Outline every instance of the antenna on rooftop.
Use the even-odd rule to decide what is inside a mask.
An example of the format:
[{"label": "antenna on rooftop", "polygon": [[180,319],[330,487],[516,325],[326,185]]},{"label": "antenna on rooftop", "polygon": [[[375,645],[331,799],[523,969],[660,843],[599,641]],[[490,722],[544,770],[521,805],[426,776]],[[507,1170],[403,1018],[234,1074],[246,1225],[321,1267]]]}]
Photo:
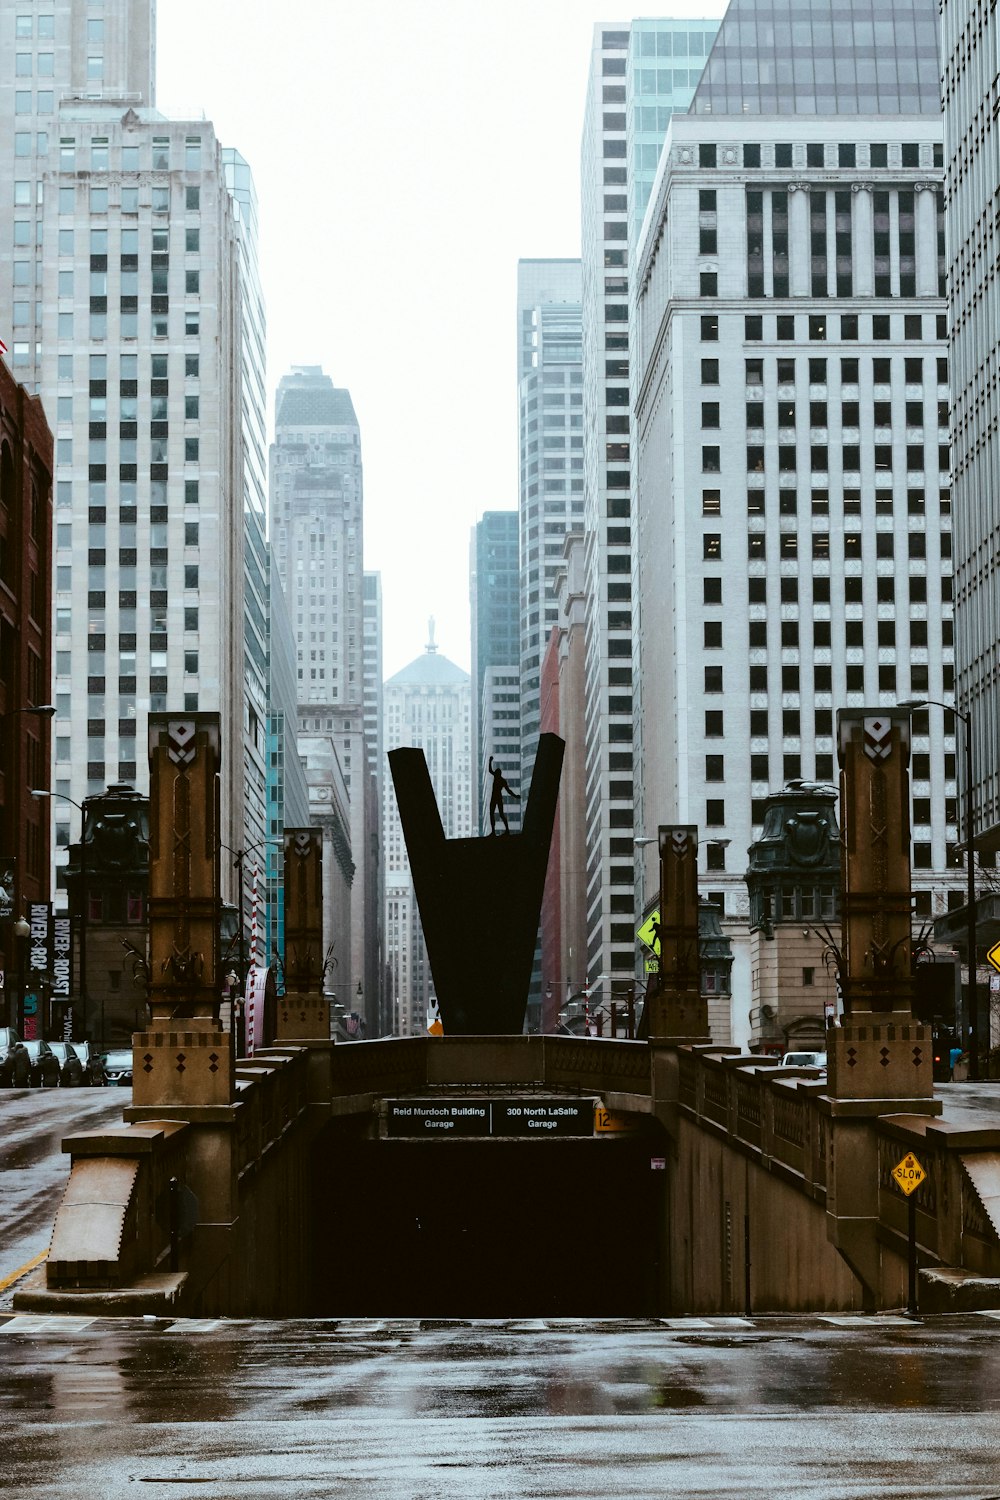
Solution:
[{"label": "antenna on rooftop", "polygon": [[437,645],[434,639],[435,619],[431,615],[428,619],[429,638],[426,647],[427,653],[433,653],[437,651]]}]

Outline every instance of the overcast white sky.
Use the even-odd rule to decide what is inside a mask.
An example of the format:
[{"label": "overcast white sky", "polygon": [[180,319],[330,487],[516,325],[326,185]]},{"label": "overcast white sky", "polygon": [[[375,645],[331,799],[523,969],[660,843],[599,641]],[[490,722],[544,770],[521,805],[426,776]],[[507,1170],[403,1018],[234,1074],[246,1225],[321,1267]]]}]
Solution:
[{"label": "overcast white sky", "polygon": [[[517,508],[515,306],[518,257],[579,255],[579,145],[593,23],[608,16],[588,0],[239,0],[158,0],[158,105],[167,115],[206,114],[223,143],[240,149],[253,168],[261,210],[261,270],[268,317],[270,424],[275,384],[291,364],[318,364],[352,394],[361,429],[365,482],[365,566],[381,569],[385,609],[384,666],[387,677],[421,652],[432,613],[441,651],[469,668],[468,550],[470,527],[486,509]],[[724,0],[679,0],[650,14],[721,15]]]}]

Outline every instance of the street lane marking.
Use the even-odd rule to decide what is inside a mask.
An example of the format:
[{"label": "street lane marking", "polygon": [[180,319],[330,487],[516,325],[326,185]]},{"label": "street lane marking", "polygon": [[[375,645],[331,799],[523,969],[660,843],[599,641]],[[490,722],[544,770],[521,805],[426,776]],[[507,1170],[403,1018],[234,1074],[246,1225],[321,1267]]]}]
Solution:
[{"label": "street lane marking", "polygon": [[847,1315],[843,1316],[822,1316],[819,1321],[841,1327],[899,1327],[912,1326],[912,1319],[900,1316],[859,1315],[855,1316]]},{"label": "street lane marking", "polygon": [[221,1319],[177,1319],[164,1332],[169,1333],[209,1333],[219,1328]]},{"label": "street lane marking", "polygon": [[96,1320],[92,1317],[77,1317],[70,1315],[25,1315],[16,1315],[0,1327],[0,1335],[15,1333],[76,1333],[91,1326]]},{"label": "street lane marking", "polygon": [[0,1293],[6,1290],[47,1258],[48,1250],[45,1250],[20,1268],[0,1281]]}]

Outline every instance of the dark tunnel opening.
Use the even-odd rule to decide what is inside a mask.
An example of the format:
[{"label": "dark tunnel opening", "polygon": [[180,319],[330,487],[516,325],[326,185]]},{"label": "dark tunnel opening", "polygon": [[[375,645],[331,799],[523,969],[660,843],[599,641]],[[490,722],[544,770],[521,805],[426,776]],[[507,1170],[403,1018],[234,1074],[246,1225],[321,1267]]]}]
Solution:
[{"label": "dark tunnel opening", "polygon": [[666,1173],[651,1168],[665,1148],[652,1134],[606,1139],[531,1141],[446,1141],[346,1140],[331,1126],[317,1142],[313,1156],[313,1200],[311,1313],[319,1317],[372,1316],[435,1317],[641,1317],[657,1315]]}]

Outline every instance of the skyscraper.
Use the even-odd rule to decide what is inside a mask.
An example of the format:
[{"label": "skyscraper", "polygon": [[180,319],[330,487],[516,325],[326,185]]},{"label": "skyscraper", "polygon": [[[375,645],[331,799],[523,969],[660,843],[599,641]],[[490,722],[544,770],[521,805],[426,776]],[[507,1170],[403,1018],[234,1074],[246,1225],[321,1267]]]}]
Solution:
[{"label": "skyscraper", "polygon": [[[753,8],[733,0],[689,115],[673,117],[635,266],[633,499],[634,577],[643,607],[635,629],[635,664],[643,686],[637,714],[637,826],[690,822],[702,828],[701,877],[734,939],[733,1012],[740,1041],[754,1003],[754,977],[749,973],[744,850],[759,835],[766,795],[791,781],[831,782],[836,764],[834,718],[837,708],[949,695],[953,689],[947,347],[944,290],[941,124],[934,88],[937,67],[933,0],[882,7],[846,35],[829,7],[794,3],[791,19],[810,28],[812,50],[756,23]],[[924,712],[913,715],[913,870],[917,913],[928,918],[955,896],[955,739]],[[816,891],[797,916],[807,927],[832,914],[833,891]],[[655,890],[654,857],[646,855],[645,891]]]},{"label": "skyscraper", "polygon": [[635,943],[633,782],[632,537],[630,525],[631,446],[629,336],[629,245],[641,220],[663,136],[673,111],[687,107],[715,32],[717,22],[657,20],[595,26],[582,140],[583,481],[588,611],[586,649],[587,738],[586,787],[587,849],[586,888],[588,974],[630,981],[635,973]]},{"label": "skyscraper", "polygon": [[392,1032],[392,1014],[387,1008],[385,981],[385,871],[382,844],[382,811],[384,803],[384,739],[382,683],[383,679],[383,622],[381,573],[367,570],[363,575],[363,691],[365,738],[368,776],[371,791],[368,814],[368,891],[365,904],[370,917],[365,959],[364,994],[375,997],[379,1008],[377,1033],[384,1036]]},{"label": "skyscraper", "polygon": [[[232,208],[240,278],[240,370],[239,374],[244,541],[244,687],[246,711],[244,725],[245,847],[260,846],[263,865],[267,836],[267,758],[269,658],[268,653],[269,586],[271,561],[267,545],[266,404],[265,382],[266,316],[258,272],[258,207],[251,169],[238,150],[222,148],[221,159]],[[281,859],[277,845],[268,848],[266,863],[275,872]]]},{"label": "skyscraper", "polygon": [[[996,272],[1000,243],[996,196],[1000,179],[1000,127],[996,115],[1000,22],[995,5],[972,4],[970,0],[945,0],[941,8],[950,313],[956,604],[956,658],[959,705],[970,715],[973,750],[972,804],[980,849],[1000,847],[1000,577],[995,538],[1000,508],[1000,441],[997,394],[1000,293]],[[970,793],[963,784],[963,802]]]},{"label": "skyscraper", "polygon": [[[153,109],[154,8],[150,0],[114,0],[99,10],[76,0],[46,8],[0,0],[0,34],[13,65],[0,88],[0,163],[13,184],[14,209],[0,232],[0,287],[11,310],[11,360],[18,374],[41,395],[55,432],[55,790],[78,802],[116,780],[146,784],[145,719],[148,710],[218,710],[229,771],[222,779],[223,825],[233,843],[242,843],[246,792],[253,804],[253,827],[263,827],[262,740],[244,745],[245,669],[243,474],[247,428],[241,424],[243,370],[264,357],[259,343],[250,348],[241,299],[254,274],[252,238],[241,238],[217,140],[209,122],[166,120]],[[55,798],[57,885],[61,886],[71,805]],[[234,894],[229,863],[224,866],[227,894]],[[248,748],[255,772],[244,776]]]},{"label": "skyscraper", "polygon": [[[334,385],[318,366],[301,366],[282,378],[277,391],[274,443],[271,450],[271,515],[273,547],[291,618],[296,645],[300,734],[327,738],[337,755],[350,805],[350,845],[354,867],[351,900],[349,977],[352,997],[361,983],[369,1036],[377,1033],[378,993],[365,994],[366,948],[374,919],[366,904],[369,882],[371,799],[373,794],[365,736],[363,640],[363,492],[360,432],[349,392]],[[342,990],[348,977],[346,955],[340,954],[339,984]]]},{"label": "skyscraper", "polygon": [[267,799],[268,815],[266,853],[259,856],[267,876],[267,908],[265,962],[285,954],[282,838],[285,828],[305,828],[310,822],[309,793],[304,765],[298,749],[297,736],[298,723],[296,650],[286,600],[272,552],[268,546],[269,572],[267,629],[268,649],[268,722]]},{"label": "skyscraper", "polygon": [[[471,698],[469,674],[438,652],[431,621],[431,635],[423,655],[389,678],[383,687],[386,751],[402,746],[423,748],[446,839],[472,836],[473,784],[471,760]],[[395,1001],[394,1031],[398,1035],[424,1035],[433,987],[391,775],[387,776],[383,817],[386,896],[386,953]],[[470,981],[474,979],[475,963],[474,942],[470,939]]]},{"label": "skyscraper", "polygon": [[[516,511],[487,511],[472,530],[470,550],[470,602],[472,626],[472,711],[474,730],[473,788],[474,792],[473,823],[478,832],[488,832],[488,810],[492,780],[488,773],[489,758],[494,757],[508,773],[519,779],[520,740],[519,633],[519,590],[518,515]],[[515,802],[509,812],[512,831],[520,829],[520,803]]]},{"label": "skyscraper", "polygon": [[549,633],[557,617],[552,583],[562,550],[562,538],[581,517],[583,502],[583,441],[580,262],[576,260],[522,260],[518,262],[517,339],[519,438],[519,513],[521,596],[520,606],[521,782],[529,784],[539,730],[539,690],[541,661]]}]

